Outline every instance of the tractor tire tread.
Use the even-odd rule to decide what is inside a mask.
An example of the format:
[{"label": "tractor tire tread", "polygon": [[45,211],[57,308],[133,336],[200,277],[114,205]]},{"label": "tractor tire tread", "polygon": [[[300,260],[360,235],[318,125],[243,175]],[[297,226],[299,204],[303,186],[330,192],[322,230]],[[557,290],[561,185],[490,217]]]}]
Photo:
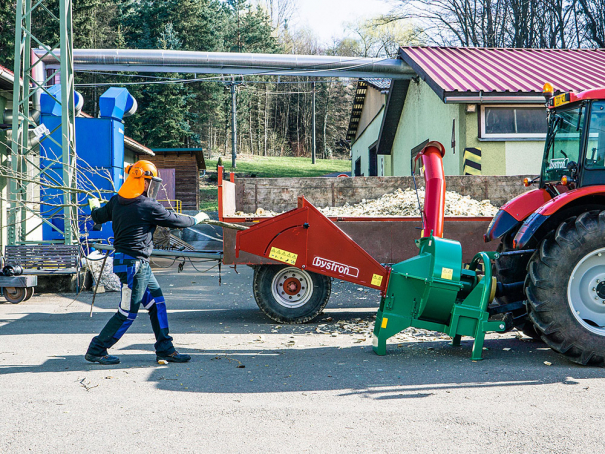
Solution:
[{"label": "tractor tire tread", "polygon": [[560,224],[554,232],[543,240],[529,261],[525,292],[531,321],[540,333],[545,343],[554,350],[564,355],[572,362],[584,365],[605,365],[605,337],[585,329],[576,319],[568,303],[567,288],[570,276],[578,261],[595,248],[595,240],[598,247],[605,247],[605,211],[590,211],[568,219]]}]

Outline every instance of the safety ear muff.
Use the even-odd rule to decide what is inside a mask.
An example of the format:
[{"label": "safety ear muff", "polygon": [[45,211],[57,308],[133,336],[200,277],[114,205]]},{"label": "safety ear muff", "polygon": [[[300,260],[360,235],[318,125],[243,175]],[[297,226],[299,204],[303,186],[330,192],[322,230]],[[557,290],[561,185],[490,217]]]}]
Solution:
[{"label": "safety ear muff", "polygon": [[126,174],[129,174],[132,167],[132,165],[128,165],[125,170]]},{"label": "safety ear muff", "polygon": [[139,178],[143,176],[144,174],[143,170],[139,167],[135,167],[130,170],[132,170],[132,174],[135,178]]}]

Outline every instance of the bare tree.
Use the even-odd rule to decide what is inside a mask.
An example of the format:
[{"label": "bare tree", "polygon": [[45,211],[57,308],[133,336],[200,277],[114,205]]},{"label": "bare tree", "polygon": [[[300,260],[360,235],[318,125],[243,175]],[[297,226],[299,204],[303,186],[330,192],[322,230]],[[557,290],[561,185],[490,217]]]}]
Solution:
[{"label": "bare tree", "polygon": [[[566,48],[587,46],[595,43],[603,47],[605,15],[603,2],[593,2],[588,0],[402,0],[397,0],[394,11],[384,19],[389,20],[414,19],[423,24],[427,37],[427,41],[442,45],[455,45],[485,47],[553,48]],[[584,22],[589,26],[590,38],[585,31]]]},{"label": "bare tree", "polygon": [[590,40],[599,47],[605,47],[605,5],[602,1],[582,0],[578,0],[580,12],[583,15]]}]

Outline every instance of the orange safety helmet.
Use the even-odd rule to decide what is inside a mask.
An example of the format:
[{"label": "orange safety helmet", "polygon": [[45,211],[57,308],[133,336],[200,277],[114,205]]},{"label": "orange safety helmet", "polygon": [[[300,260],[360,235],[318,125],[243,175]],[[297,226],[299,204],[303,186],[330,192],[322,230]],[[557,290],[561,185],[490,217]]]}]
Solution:
[{"label": "orange safety helmet", "polygon": [[127,166],[126,171],[128,177],[118,192],[119,195],[129,199],[138,197],[145,192],[145,179],[151,179],[158,176],[158,172],[156,167],[152,162],[145,160],[140,160],[134,164]]}]

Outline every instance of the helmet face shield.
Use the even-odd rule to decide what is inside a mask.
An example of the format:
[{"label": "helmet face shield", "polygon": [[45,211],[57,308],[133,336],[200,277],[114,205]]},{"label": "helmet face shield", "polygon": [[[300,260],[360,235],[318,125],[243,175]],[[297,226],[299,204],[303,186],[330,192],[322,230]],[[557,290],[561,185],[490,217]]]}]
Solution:
[{"label": "helmet face shield", "polygon": [[154,176],[149,180],[149,186],[147,190],[147,197],[155,201],[156,200],[161,188],[162,184],[162,179],[158,177]]},{"label": "helmet face shield", "polygon": [[[158,173],[155,165],[149,161],[141,160],[132,165],[127,166],[125,170],[128,177],[117,193],[122,197],[129,199],[135,198],[141,195],[145,192],[145,181],[150,181],[156,177],[161,184],[161,179],[157,178]],[[156,196],[159,189],[159,184],[157,188],[148,190],[148,194],[152,190],[156,191]]]}]

